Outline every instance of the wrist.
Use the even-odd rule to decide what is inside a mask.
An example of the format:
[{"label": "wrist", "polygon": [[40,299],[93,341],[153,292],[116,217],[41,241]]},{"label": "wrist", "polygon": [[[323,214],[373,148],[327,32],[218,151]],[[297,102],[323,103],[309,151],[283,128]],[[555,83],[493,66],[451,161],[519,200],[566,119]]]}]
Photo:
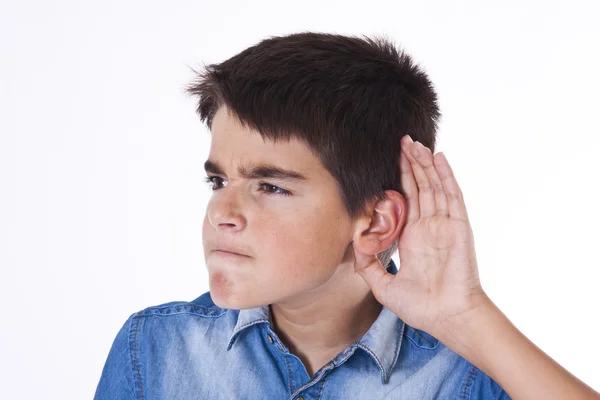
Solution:
[{"label": "wrist", "polygon": [[436,331],[437,335],[432,335],[448,347],[465,358],[472,358],[478,351],[478,347],[483,335],[490,333],[489,328],[496,325],[497,316],[500,311],[490,298],[483,292],[475,296],[474,295],[472,304],[467,311],[444,320]]}]

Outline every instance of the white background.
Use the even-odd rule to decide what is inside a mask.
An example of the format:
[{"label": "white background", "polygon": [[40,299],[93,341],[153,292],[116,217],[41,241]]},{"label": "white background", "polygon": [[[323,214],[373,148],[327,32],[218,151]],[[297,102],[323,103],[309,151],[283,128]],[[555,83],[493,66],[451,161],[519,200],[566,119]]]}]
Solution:
[{"label": "white background", "polygon": [[129,315],[148,306],[176,300],[192,300],[208,290],[200,230],[210,190],[203,180],[203,165],[209,150],[209,134],[196,116],[193,99],[184,94],[184,86],[194,77],[191,68],[221,61],[269,36],[307,30],[356,35],[386,35],[406,50],[425,68],[437,88],[442,114],[437,150],[446,153],[463,191],[473,227],[482,285],[492,299],[524,334],[568,370],[594,388],[600,390],[599,258],[600,220],[598,107],[600,103],[598,2],[573,1],[452,2],[442,1],[325,1],[282,2],[146,1],[2,1],[0,7],[0,301],[3,306],[0,335],[0,397],[7,399],[92,399],[106,356],[118,330]]}]

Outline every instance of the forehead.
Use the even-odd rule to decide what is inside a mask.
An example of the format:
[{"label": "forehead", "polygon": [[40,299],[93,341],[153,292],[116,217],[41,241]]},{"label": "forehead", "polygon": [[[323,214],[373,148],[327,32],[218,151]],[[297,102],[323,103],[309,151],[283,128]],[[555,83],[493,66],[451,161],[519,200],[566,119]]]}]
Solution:
[{"label": "forehead", "polygon": [[294,138],[288,141],[281,140],[276,143],[262,137],[258,132],[243,126],[233,116],[229,116],[225,107],[221,107],[214,116],[211,128],[211,142],[209,156],[209,160],[229,169],[233,172],[233,168],[242,167],[246,172],[259,165],[269,165],[296,172],[307,177],[321,174],[326,171],[308,146],[304,143]]}]

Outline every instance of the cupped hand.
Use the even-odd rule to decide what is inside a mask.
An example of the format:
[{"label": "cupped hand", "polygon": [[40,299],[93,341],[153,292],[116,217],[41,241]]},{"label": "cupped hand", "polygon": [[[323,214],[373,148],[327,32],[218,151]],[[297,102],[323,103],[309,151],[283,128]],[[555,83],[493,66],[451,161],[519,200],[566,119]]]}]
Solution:
[{"label": "cupped hand", "polygon": [[436,337],[446,330],[459,324],[475,310],[490,301],[480,284],[472,231],[462,194],[451,168],[443,153],[432,154],[430,150],[407,135],[402,138],[399,164],[402,189],[405,195],[406,207],[405,225],[400,233],[398,248],[400,264],[397,274],[389,274],[375,256],[362,254],[355,249],[355,268],[370,287],[376,299],[410,326],[427,332]]}]

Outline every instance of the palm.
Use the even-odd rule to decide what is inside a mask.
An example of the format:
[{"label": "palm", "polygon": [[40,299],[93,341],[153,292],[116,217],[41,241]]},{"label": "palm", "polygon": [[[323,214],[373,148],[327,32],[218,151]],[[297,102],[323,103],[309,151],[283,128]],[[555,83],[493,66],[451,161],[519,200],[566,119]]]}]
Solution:
[{"label": "palm", "polygon": [[466,309],[465,299],[471,294],[481,292],[475,258],[470,251],[472,240],[471,230],[467,223],[446,218],[429,217],[405,228],[399,240],[400,269],[383,291],[382,299],[388,307],[404,317],[404,321],[412,326],[427,328],[443,323],[443,319],[459,314]]},{"label": "palm", "polygon": [[[396,314],[410,326],[430,332],[436,331],[448,320],[468,311],[474,306],[473,298],[484,294],[479,279],[472,231],[458,185],[452,186],[451,180],[455,181],[448,164],[444,170],[444,160],[436,161],[441,175],[431,176],[436,169],[430,151],[428,156],[421,146],[416,158],[407,149],[401,160],[402,183],[407,199],[407,221],[400,234],[398,245],[400,264],[399,272],[394,275],[386,272],[377,259],[357,254],[357,270],[369,285],[378,301]],[[434,190],[419,190],[425,184],[424,179],[431,181],[430,186],[435,186],[436,178],[452,195],[439,192],[440,185]],[[406,141],[402,148],[419,145]]]}]

